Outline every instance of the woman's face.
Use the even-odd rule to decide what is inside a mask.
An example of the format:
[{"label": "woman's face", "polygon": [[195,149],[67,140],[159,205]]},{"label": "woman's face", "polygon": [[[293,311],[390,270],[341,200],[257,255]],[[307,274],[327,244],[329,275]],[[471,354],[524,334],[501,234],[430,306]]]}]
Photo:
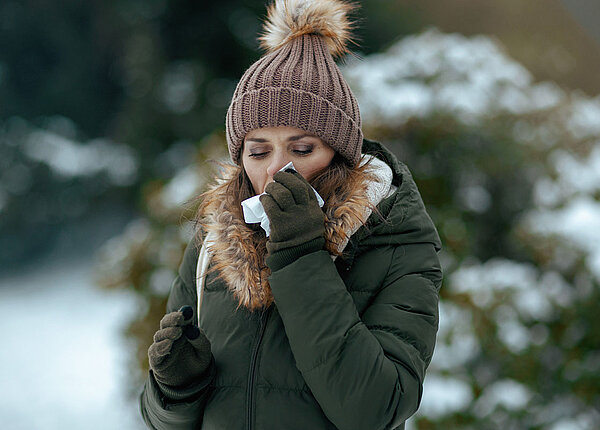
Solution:
[{"label": "woman's face", "polygon": [[245,136],[242,155],[243,166],[252,184],[256,194],[262,194],[267,184],[273,181],[273,175],[278,172],[281,168],[291,161],[296,169],[308,182],[329,166],[335,154],[333,149],[318,137],[303,130],[293,127],[270,127],[252,130]]}]

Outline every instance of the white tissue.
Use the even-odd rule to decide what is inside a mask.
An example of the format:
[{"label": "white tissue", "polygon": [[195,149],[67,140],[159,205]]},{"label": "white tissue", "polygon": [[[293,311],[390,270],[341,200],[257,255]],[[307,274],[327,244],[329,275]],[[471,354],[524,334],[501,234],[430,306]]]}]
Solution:
[{"label": "white tissue", "polygon": [[260,223],[260,225],[269,237],[270,233],[270,227],[268,218],[261,203],[259,199],[262,194],[251,197],[241,202],[243,209],[244,218],[245,222],[249,224],[256,223]]},{"label": "white tissue", "polygon": [[[270,234],[270,227],[269,220],[259,199],[261,195],[267,193],[262,193],[262,194],[254,196],[241,202],[245,222],[250,224],[253,223],[260,223],[261,228],[265,231],[267,238]],[[323,208],[324,202],[322,198],[314,188],[312,188],[318,201],[319,206]],[[291,169],[296,170],[294,167],[292,162],[290,162],[279,170],[281,171]]]}]

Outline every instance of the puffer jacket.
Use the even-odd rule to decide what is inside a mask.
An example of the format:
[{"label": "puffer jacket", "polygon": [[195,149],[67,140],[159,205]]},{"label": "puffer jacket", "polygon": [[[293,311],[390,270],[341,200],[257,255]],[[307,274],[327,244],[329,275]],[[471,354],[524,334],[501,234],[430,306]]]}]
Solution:
[{"label": "puffer jacket", "polygon": [[[334,259],[324,250],[307,254],[269,276],[274,303],[265,310],[251,311],[238,305],[224,281],[213,272],[207,275],[199,325],[210,340],[214,359],[196,396],[185,401],[173,402],[163,396],[151,371],[141,396],[142,414],[148,426],[155,429],[251,430],[315,430],[328,429],[355,430],[404,429],[404,422],[419,408],[426,369],[432,357],[438,326],[438,302],[442,273],[437,253],[441,247],[439,236],[426,210],[408,168],[378,143],[365,140],[362,152],[375,155],[392,168],[395,191],[379,203],[365,225],[353,234],[342,256]],[[167,313],[186,305],[196,306],[196,269],[198,246],[189,245],[168,299]]]}]

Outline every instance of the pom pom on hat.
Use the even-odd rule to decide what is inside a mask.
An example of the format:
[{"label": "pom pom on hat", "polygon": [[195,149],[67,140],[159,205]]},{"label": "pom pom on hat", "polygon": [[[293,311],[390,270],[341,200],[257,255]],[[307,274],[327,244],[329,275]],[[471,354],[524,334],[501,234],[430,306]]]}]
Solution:
[{"label": "pom pom on hat", "polygon": [[348,52],[347,44],[352,42],[351,37],[351,32],[353,25],[348,16],[357,6],[337,0],[277,0],[269,6],[267,20],[264,25],[264,31],[260,38],[261,46],[268,52],[276,51],[294,38],[307,34],[317,34],[322,36],[334,58],[342,56]]}]

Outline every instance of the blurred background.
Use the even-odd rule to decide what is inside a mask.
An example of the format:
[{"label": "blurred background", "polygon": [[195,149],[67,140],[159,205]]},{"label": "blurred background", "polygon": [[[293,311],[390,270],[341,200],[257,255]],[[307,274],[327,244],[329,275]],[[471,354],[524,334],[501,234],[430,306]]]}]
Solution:
[{"label": "blurred background", "polygon": [[[1,0],[0,5],[0,314],[8,323],[0,354],[0,415],[3,429],[143,428],[136,400],[147,372],[146,351],[165,309],[166,297],[189,238],[196,197],[213,175],[208,160],[225,158],[224,116],[238,78],[260,54],[256,39],[265,10],[263,1],[118,0],[88,1]],[[359,49],[343,63],[343,71],[359,99],[366,136],[384,142],[411,170],[444,244],[441,256],[445,272],[438,343],[426,381],[421,409],[409,422],[409,429],[532,429],[571,430],[600,428],[600,248],[600,2],[589,0],[419,0],[371,0],[360,3]]]}]

